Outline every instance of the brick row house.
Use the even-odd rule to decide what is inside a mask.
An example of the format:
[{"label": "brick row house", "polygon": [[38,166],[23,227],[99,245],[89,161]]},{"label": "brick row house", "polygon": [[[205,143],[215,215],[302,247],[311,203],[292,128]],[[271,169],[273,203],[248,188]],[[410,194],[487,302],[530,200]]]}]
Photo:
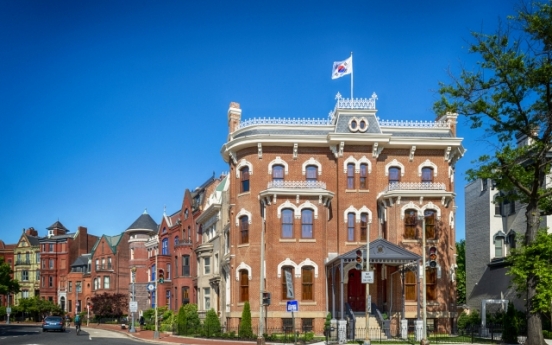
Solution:
[{"label": "brick row house", "polygon": [[73,270],[72,266],[77,259],[84,255],[89,253],[98,239],[97,236],[89,234],[87,228],[80,226],[76,232],[72,233],[58,220],[47,229],[47,236],[39,238],[40,250],[40,296],[61,306],[62,310],[72,311],[72,300],[68,305],[68,300],[69,294],[73,293],[73,283],[79,285],[83,282],[72,280],[69,276]]},{"label": "brick row house", "polygon": [[[363,315],[366,309],[366,288],[356,267],[355,251],[365,249],[369,241],[370,255],[369,270],[373,272],[375,282],[369,285],[373,316],[385,313],[390,316],[389,331],[396,334],[420,317],[422,291],[426,291],[428,327],[450,332],[456,315],[454,271],[455,237],[454,165],[464,152],[461,138],[456,137],[456,114],[446,114],[434,122],[398,121],[383,121],[376,116],[376,95],[368,99],[344,99],[338,94],[336,106],[327,119],[269,119],[257,118],[242,120],[239,103],[231,103],[228,113],[229,136],[221,150],[223,158],[229,165],[229,202],[231,206],[229,228],[229,273],[234,283],[231,288],[228,304],[227,322],[230,327],[237,327],[245,301],[250,302],[254,324],[258,322],[261,315],[260,289],[271,293],[272,301],[266,312],[267,329],[291,326],[291,314],[286,309],[288,300],[297,300],[296,327],[321,333],[328,310],[343,328],[347,319],[356,319],[357,325],[364,325]],[[436,248],[435,259],[425,270],[421,266],[421,258],[429,248]],[[287,288],[286,273],[292,277],[292,292]],[[426,289],[420,287],[424,270],[426,276]],[[422,243],[422,230],[426,235],[426,243]],[[261,260],[261,248],[265,254]]]},{"label": "brick row house", "polygon": [[[148,306],[155,307],[157,301],[158,307],[166,306],[175,311],[183,305],[190,303],[198,304],[200,316],[204,317],[206,311],[212,307],[218,311],[218,299],[211,297],[209,277],[203,276],[205,261],[210,266],[209,251],[205,249],[211,245],[207,244],[203,245],[203,229],[197,220],[201,215],[208,201],[207,196],[212,193],[221,180],[213,176],[192,192],[188,190],[185,191],[181,209],[169,216],[164,214],[157,232],[152,233],[145,245],[149,262],[147,272],[146,284],[151,285],[158,281],[157,290],[153,289],[149,291]],[[164,282],[159,284],[160,274],[163,274]],[[211,298],[216,302],[211,305]],[[136,280],[143,283],[145,280]],[[199,268],[203,264],[201,272]]]},{"label": "brick row house", "polygon": [[[17,244],[6,244],[0,239],[0,258],[2,258],[4,262],[8,264],[12,271],[14,270],[14,250]],[[13,295],[0,295],[0,306],[4,306],[13,305]],[[9,302],[8,300],[9,297]]]}]

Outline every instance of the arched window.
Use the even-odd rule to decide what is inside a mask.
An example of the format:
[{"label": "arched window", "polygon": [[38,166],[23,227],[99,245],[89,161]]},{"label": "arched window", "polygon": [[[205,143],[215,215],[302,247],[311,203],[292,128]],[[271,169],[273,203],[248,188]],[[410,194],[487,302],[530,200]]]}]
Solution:
[{"label": "arched window", "polygon": [[365,242],[367,241],[368,227],[368,213],[361,213],[360,228],[360,240],[361,242]]},{"label": "arched window", "polygon": [[355,165],[354,163],[350,163],[348,164],[347,165],[347,189],[354,189],[354,177]]},{"label": "arched window", "polygon": [[435,239],[436,237],[435,226],[436,216],[436,212],[437,211],[428,209],[424,211],[425,225],[425,233],[426,239]]},{"label": "arched window", "polygon": [[301,211],[302,229],[302,238],[306,238],[310,239],[314,238],[313,235],[313,229],[314,211],[310,209],[304,209]]},{"label": "arched window", "polygon": [[188,255],[183,255],[182,258],[182,276],[189,277],[190,275],[190,256]]},{"label": "arched window", "polygon": [[389,183],[396,183],[400,182],[400,180],[401,172],[399,167],[390,167],[389,170],[388,174],[389,176]]},{"label": "arched window", "polygon": [[409,270],[405,272],[405,278],[404,276],[405,284],[405,300],[411,301],[415,301],[417,300],[416,291],[416,277],[414,272]]},{"label": "arched window", "polygon": [[318,171],[318,167],[314,165],[308,165],[306,168],[306,181],[309,182],[313,182],[317,181]]},{"label": "arched window", "polygon": [[241,179],[241,193],[248,192],[249,192],[250,188],[250,177],[249,168],[248,166],[244,166],[240,171]]},{"label": "arched window", "polygon": [[248,216],[243,216],[239,218],[240,222],[240,244],[244,244],[249,243],[248,233],[249,231],[249,221]]},{"label": "arched window", "polygon": [[432,301],[436,300],[437,298],[436,281],[436,275],[437,269],[433,268],[426,268],[426,299]]},{"label": "arched window", "polygon": [[424,167],[421,169],[422,177],[422,183],[429,183],[433,182],[433,178],[434,174],[433,172],[433,168],[429,167]]},{"label": "arched window", "polygon": [[360,181],[359,188],[363,190],[369,189],[368,188],[368,165],[364,163],[363,163],[361,164],[360,165]]},{"label": "arched window", "polygon": [[282,225],[282,232],[281,234],[282,238],[293,238],[293,231],[294,211],[291,209],[283,209],[281,213]]},{"label": "arched window", "polygon": [[273,165],[272,168],[272,178],[273,182],[283,182],[284,180],[284,166],[282,165]]},{"label": "arched window", "polygon": [[313,292],[314,284],[314,268],[310,266],[303,266],[301,270],[302,288],[302,293],[301,297],[303,301],[310,301],[314,300],[314,290]]},{"label": "arched window", "polygon": [[407,209],[405,212],[404,221],[404,238],[407,239],[415,239],[416,237],[416,229],[418,220],[417,219],[417,211],[411,209]]},{"label": "arched window", "polygon": [[354,241],[354,232],[355,218],[355,214],[351,212],[347,214],[347,241],[351,242]]},{"label": "arched window", "polygon": [[294,268],[290,266],[283,266],[281,270],[282,270],[281,275],[282,296],[282,300],[290,300],[291,298],[292,297],[288,296],[287,289],[286,272],[289,272],[293,278],[294,276]]},{"label": "arched window", "polygon": [[243,269],[239,271],[239,275],[240,279],[239,278],[240,289],[239,302],[244,302],[249,301],[249,286],[248,271],[245,269]]}]

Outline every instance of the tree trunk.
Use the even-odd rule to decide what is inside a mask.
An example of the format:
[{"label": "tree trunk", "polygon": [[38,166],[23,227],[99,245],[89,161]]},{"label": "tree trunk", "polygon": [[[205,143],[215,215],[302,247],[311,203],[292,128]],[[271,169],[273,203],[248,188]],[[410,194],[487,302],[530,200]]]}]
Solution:
[{"label": "tree trunk", "polygon": [[[524,345],[545,345],[545,343],[542,331],[542,321],[540,313],[532,312],[533,308],[533,304],[532,301],[536,294],[536,278],[534,274],[529,274],[527,281],[527,339]],[[540,223],[540,213],[536,203],[531,202],[527,205],[526,212],[526,216],[527,228],[525,236],[525,241],[527,245],[533,243],[536,238]]]}]

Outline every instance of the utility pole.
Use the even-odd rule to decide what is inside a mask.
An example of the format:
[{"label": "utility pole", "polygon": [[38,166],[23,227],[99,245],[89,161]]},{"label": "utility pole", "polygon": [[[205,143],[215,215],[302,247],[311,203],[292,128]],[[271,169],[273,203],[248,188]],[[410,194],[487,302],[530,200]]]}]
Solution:
[{"label": "utility pole", "polygon": [[158,277],[159,270],[158,265],[158,248],[159,240],[157,236],[157,244],[155,248],[155,270],[157,270],[157,272],[155,272],[155,278],[156,276],[155,283],[155,329],[153,338],[155,339],[159,339],[158,322]]},{"label": "utility pole", "polygon": [[[364,345],[370,345],[370,334],[369,321],[371,308],[370,287],[370,283],[366,283],[366,305],[365,307],[366,311],[365,315],[366,321],[366,331],[365,336]],[[366,253],[366,270],[370,273],[370,257],[369,253],[370,249],[369,244],[370,246],[370,223],[368,223],[367,226]]]},{"label": "utility pole", "polygon": [[427,331],[426,327],[427,315],[426,317],[427,309],[427,303],[426,296],[427,292],[426,281],[426,238],[425,214],[421,215],[422,221],[422,270],[423,274],[422,283],[422,326],[422,339],[421,344],[430,344],[427,340]]},{"label": "utility pole", "polygon": [[263,303],[264,281],[265,280],[264,273],[264,268],[265,254],[264,249],[265,217],[265,205],[263,201],[260,202],[262,224],[260,246],[260,256],[261,254],[260,263],[260,289],[259,293],[260,299],[259,298],[260,307],[258,328],[257,345],[265,345],[265,340],[263,336],[263,328],[264,330],[263,321]]}]

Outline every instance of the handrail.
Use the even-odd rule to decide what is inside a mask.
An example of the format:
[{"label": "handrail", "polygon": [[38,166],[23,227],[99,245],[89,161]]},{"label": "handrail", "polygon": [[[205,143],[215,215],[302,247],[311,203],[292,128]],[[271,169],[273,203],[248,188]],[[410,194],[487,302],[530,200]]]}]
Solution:
[{"label": "handrail", "polygon": [[346,301],[345,306],[345,315],[351,320],[349,330],[349,334],[348,339],[355,339],[355,338],[356,318],[353,311],[349,304]]}]

